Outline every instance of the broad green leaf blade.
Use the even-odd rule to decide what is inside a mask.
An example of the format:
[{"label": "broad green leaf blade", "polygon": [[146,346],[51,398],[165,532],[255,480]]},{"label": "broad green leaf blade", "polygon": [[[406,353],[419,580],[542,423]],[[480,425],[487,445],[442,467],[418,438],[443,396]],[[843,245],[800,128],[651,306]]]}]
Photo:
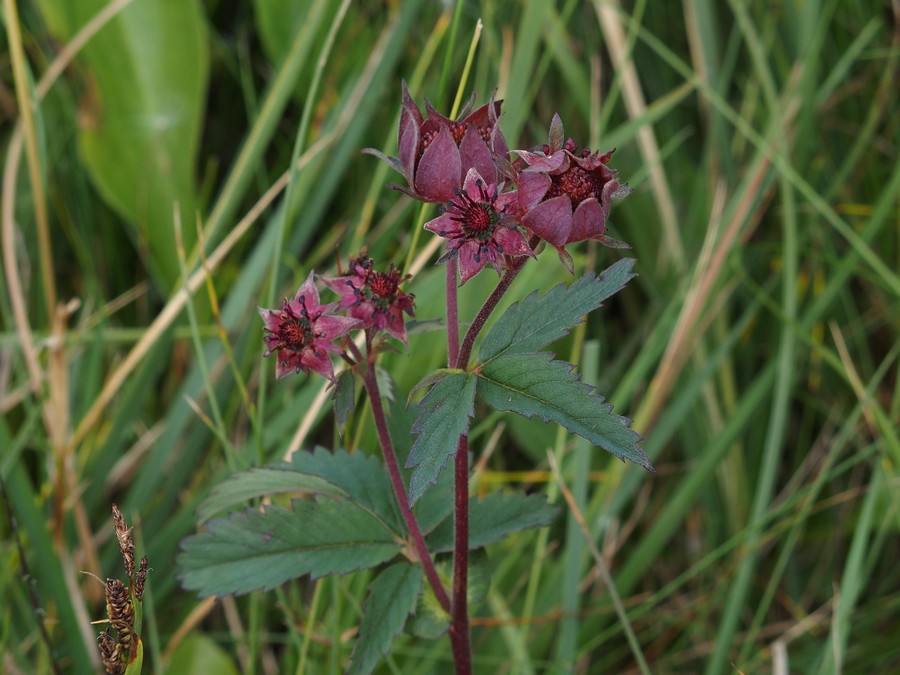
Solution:
[{"label": "broad green leaf blade", "polygon": [[[542,495],[526,495],[519,493],[508,493],[494,492],[479,501],[473,497],[470,501],[470,533],[469,548],[475,549],[500,540],[512,532],[549,525],[558,515],[559,507],[547,503]],[[429,550],[436,553],[452,550],[454,537],[453,517],[443,521],[427,539]]]},{"label": "broad green leaf blade", "polygon": [[289,464],[279,464],[277,468],[284,468],[324,479],[344,492],[348,497],[381,521],[395,532],[405,533],[406,529],[385,467],[381,458],[358,451],[350,453],[343,449],[338,449],[333,452],[317,446],[313,452],[301,450],[293,453]]},{"label": "broad green leaf blade", "polygon": [[344,370],[338,375],[336,385],[333,392],[332,397],[338,433],[342,436],[347,420],[354,410],[356,401],[355,396],[355,378],[351,370]]},{"label": "broad green leaf blade", "polygon": [[612,413],[612,406],[606,403],[602,396],[591,394],[592,387],[581,382],[571,364],[553,360],[550,353],[504,355],[488,361],[479,372],[478,391],[487,403],[498,410],[515,412],[526,417],[538,416],[544,421],[554,421],[621,459],[630,461],[652,471],[652,466],[647,456],[639,446],[640,435],[629,428],[630,420]]},{"label": "broad green leaf blade", "polygon": [[239,594],[259,589],[268,590],[291,579],[308,574],[314,578],[373,567],[390,559],[400,551],[400,544],[395,535],[371,514],[347,499],[295,500],[293,510],[270,505],[264,511],[250,510],[208,522],[208,531],[184,539],[178,561],[179,577],[184,587],[198,592],[200,596]]},{"label": "broad green leaf blade", "polygon": [[[197,206],[194,178],[206,97],[209,63],[206,24],[197,0],[137,0],[124,9],[86,44],[77,57],[86,80],[85,93],[79,107],[79,147],[84,165],[102,197],[131,224],[136,247],[149,250],[148,264],[164,291],[171,290],[180,273],[176,253],[172,209],[179,207],[185,248],[190,251],[196,239]],[[109,4],[105,0],[39,0],[40,7],[50,27],[65,42]]]},{"label": "broad green leaf blade", "polygon": [[431,484],[435,483],[450,457],[455,455],[460,436],[468,431],[470,417],[474,412],[475,378],[463,372],[454,372],[439,380],[419,405],[423,412],[413,426],[413,431],[419,434],[406,461],[406,468],[415,467],[410,479],[409,492],[409,504],[414,504]]},{"label": "broad green leaf blade", "polygon": [[192,631],[184,640],[179,642],[167,660],[166,671],[172,673],[214,673],[218,675],[239,675],[240,672],[229,654],[217,642],[207,635],[198,631]]},{"label": "broad green leaf blade", "polygon": [[366,603],[357,642],[354,648],[348,673],[352,675],[366,675],[372,672],[381,657],[386,654],[394,637],[402,631],[410,614],[414,612],[422,585],[422,577],[421,566],[400,562],[385,569],[371,585],[371,592]]},{"label": "broad green leaf blade", "polygon": [[199,520],[203,522],[230,508],[254,498],[279,494],[306,493],[319,494],[335,497],[346,497],[346,493],[340,488],[320,477],[280,468],[255,468],[233,475],[215,487],[199,506],[197,512]]},{"label": "broad green leaf blade", "polygon": [[603,301],[621,289],[635,274],[630,271],[635,263],[634,259],[624,259],[615,263],[597,277],[591,274],[586,275],[567,288],[564,283],[557,285],[540,298],[535,290],[520,302],[513,304],[496,322],[484,338],[479,351],[479,361],[484,362],[502,355],[536,352],[548,344],[565,336],[571,328],[580,323],[584,315],[601,306]]}]

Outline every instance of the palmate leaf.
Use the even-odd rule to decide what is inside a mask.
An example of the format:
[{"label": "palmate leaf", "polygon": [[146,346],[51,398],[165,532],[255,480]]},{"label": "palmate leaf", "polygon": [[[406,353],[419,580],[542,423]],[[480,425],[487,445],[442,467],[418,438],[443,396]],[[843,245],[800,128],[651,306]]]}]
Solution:
[{"label": "palmate leaf", "polygon": [[422,567],[404,562],[397,562],[381,572],[371,585],[371,591],[365,606],[358,638],[352,654],[348,675],[365,675],[372,672],[378,661],[387,652],[394,637],[403,630],[409,615],[415,611],[418,596],[422,587]]},{"label": "palmate leaf", "polygon": [[610,266],[598,278],[589,273],[567,288],[564,284],[557,285],[540,298],[535,291],[520,302],[513,304],[496,322],[484,338],[479,351],[479,360],[483,363],[502,355],[529,353],[536,352],[548,344],[568,334],[569,330],[580,322],[585,314],[601,306],[602,302],[622,288],[635,274],[631,272],[635,260],[623,259]]},{"label": "palmate leaf", "polygon": [[526,417],[538,416],[544,421],[554,421],[621,459],[630,461],[652,471],[652,466],[647,456],[639,446],[640,435],[629,428],[630,420],[612,413],[612,406],[605,403],[603,397],[591,394],[592,387],[581,382],[572,364],[552,360],[553,356],[547,353],[530,354],[509,354],[495,358],[485,363],[478,373],[478,392],[490,406],[498,410],[515,412]]},{"label": "palmate leaf", "polygon": [[[480,500],[472,498],[469,505],[470,536],[469,541],[469,549],[475,549],[500,540],[508,534],[512,532],[549,525],[559,513],[558,507],[547,503],[545,497],[538,495],[524,495],[520,493],[506,493],[494,492]],[[446,518],[427,539],[429,550],[438,553],[453,550],[454,534],[453,518]]]},{"label": "palmate leaf", "polygon": [[410,479],[409,492],[409,503],[414,504],[429,486],[435,483],[450,457],[455,455],[460,436],[468,431],[469,419],[474,411],[475,377],[461,371],[450,371],[443,378],[439,379],[419,405],[423,412],[411,429],[418,435],[406,461],[406,468],[415,467]]},{"label": "palmate leaf", "polygon": [[401,545],[395,534],[373,515],[350,500],[321,497],[315,500],[296,500],[292,510],[270,505],[263,511],[249,510],[209,522],[207,531],[187,538],[182,543],[182,552],[178,558],[179,577],[184,587],[198,592],[200,596],[239,594],[259,589],[268,590],[290,579],[309,574],[314,578],[348,572],[377,565],[390,559],[400,551]]}]

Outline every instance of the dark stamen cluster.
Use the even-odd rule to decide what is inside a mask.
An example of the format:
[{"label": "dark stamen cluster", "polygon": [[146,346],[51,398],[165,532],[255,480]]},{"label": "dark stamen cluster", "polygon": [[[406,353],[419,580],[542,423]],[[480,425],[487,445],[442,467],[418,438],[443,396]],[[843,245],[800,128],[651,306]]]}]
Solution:
[{"label": "dark stamen cluster", "polygon": [[491,237],[495,228],[499,222],[501,214],[495,210],[496,193],[490,193],[486,190],[482,181],[478,181],[477,185],[479,189],[480,200],[474,199],[462,190],[457,190],[455,198],[448,203],[447,210],[452,220],[459,222],[466,235],[484,241]]}]

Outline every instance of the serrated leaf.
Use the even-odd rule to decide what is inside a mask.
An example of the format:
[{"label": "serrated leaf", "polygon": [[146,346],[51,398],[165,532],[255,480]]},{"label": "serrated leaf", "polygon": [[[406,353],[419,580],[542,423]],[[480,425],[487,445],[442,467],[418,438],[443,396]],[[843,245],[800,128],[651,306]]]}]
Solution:
[{"label": "serrated leaf", "polygon": [[402,631],[410,614],[414,612],[422,584],[421,566],[403,562],[399,562],[382,571],[371,585],[371,592],[366,603],[359,631],[359,637],[354,648],[348,673],[352,675],[366,675],[372,672],[381,657],[386,654],[394,637]]},{"label": "serrated leaf", "polygon": [[415,467],[410,479],[409,492],[409,504],[414,504],[430,485],[434,484],[450,457],[455,455],[460,436],[468,431],[469,419],[474,411],[475,378],[463,372],[455,372],[447,375],[437,383],[419,404],[422,413],[413,426],[413,431],[418,434],[406,462],[406,468]]},{"label": "serrated leaf", "polygon": [[617,262],[596,277],[592,274],[586,275],[567,288],[564,283],[557,285],[540,298],[535,290],[521,301],[510,306],[496,322],[484,338],[479,351],[479,361],[484,362],[501,355],[536,352],[548,344],[567,335],[570,329],[579,323],[584,315],[601,306],[603,301],[621,289],[635,275],[631,271],[635,261],[631,259],[624,259]]},{"label": "serrated leaf", "polygon": [[[471,498],[469,506],[469,517],[470,529],[469,548],[475,549],[500,540],[512,532],[549,525],[559,513],[559,508],[554,505],[548,504],[543,496],[496,492],[488,495],[482,500]],[[427,539],[429,550],[438,553],[453,550],[454,532],[453,518],[446,518]]]},{"label": "serrated leaf", "polygon": [[182,552],[178,558],[179,577],[184,587],[198,592],[200,596],[239,594],[259,589],[268,590],[294,578],[308,574],[315,578],[376,566],[390,559],[400,551],[400,544],[394,534],[369,512],[350,501],[341,499],[295,500],[292,510],[270,505],[263,511],[249,510],[209,522],[207,531],[187,538],[182,543]]},{"label": "serrated leaf", "polygon": [[233,475],[215,487],[197,509],[198,518],[202,522],[208,520],[223,511],[254,498],[279,494],[307,493],[328,495],[334,497],[347,496],[343,490],[320,477],[296,472],[282,468],[255,468]]},{"label": "serrated leaf", "polygon": [[554,421],[621,459],[630,461],[652,471],[652,466],[647,456],[639,446],[640,435],[629,428],[631,420],[611,413],[612,406],[606,403],[602,396],[591,394],[593,388],[581,382],[572,364],[553,360],[550,353],[504,355],[488,361],[479,372],[478,392],[490,406],[498,410],[515,412],[526,417],[538,416],[544,421]]},{"label": "serrated leaf", "polygon": [[396,533],[405,533],[406,529],[402,519],[387,471],[381,458],[358,451],[352,453],[340,448],[333,452],[321,447],[316,447],[313,452],[301,450],[293,453],[289,464],[279,465],[294,471],[322,478],[343,491],[348,497],[380,520]]},{"label": "serrated leaf", "polygon": [[336,384],[332,396],[337,427],[339,435],[343,437],[343,430],[350,415],[354,412],[356,400],[355,395],[355,378],[351,370],[344,370],[338,375]]}]

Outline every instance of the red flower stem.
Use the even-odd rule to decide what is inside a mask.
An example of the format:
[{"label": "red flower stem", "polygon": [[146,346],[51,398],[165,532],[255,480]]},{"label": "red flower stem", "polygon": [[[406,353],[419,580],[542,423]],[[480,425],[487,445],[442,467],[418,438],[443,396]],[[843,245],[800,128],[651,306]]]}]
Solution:
[{"label": "red flower stem", "polygon": [[458,261],[455,257],[448,260],[446,266],[446,303],[448,346],[448,365],[452,368],[457,367],[459,352],[459,328],[457,275]]},{"label": "red flower stem", "polygon": [[[515,258],[506,271],[498,284],[483,305],[469,327],[464,337],[461,349],[458,358],[456,368],[466,368],[473,347],[478,335],[486,323],[488,318],[521,270],[528,258],[522,256]],[[529,242],[531,249],[537,246],[540,240],[535,236]]]},{"label": "red flower stem", "polygon": [[396,455],[388,429],[373,364],[366,368],[363,379],[370,402],[377,432],[391,481],[403,518],[411,536],[426,577],[442,607],[450,613],[451,609],[450,599],[440,580],[420,529],[410,508],[408,496],[400,471]]}]

